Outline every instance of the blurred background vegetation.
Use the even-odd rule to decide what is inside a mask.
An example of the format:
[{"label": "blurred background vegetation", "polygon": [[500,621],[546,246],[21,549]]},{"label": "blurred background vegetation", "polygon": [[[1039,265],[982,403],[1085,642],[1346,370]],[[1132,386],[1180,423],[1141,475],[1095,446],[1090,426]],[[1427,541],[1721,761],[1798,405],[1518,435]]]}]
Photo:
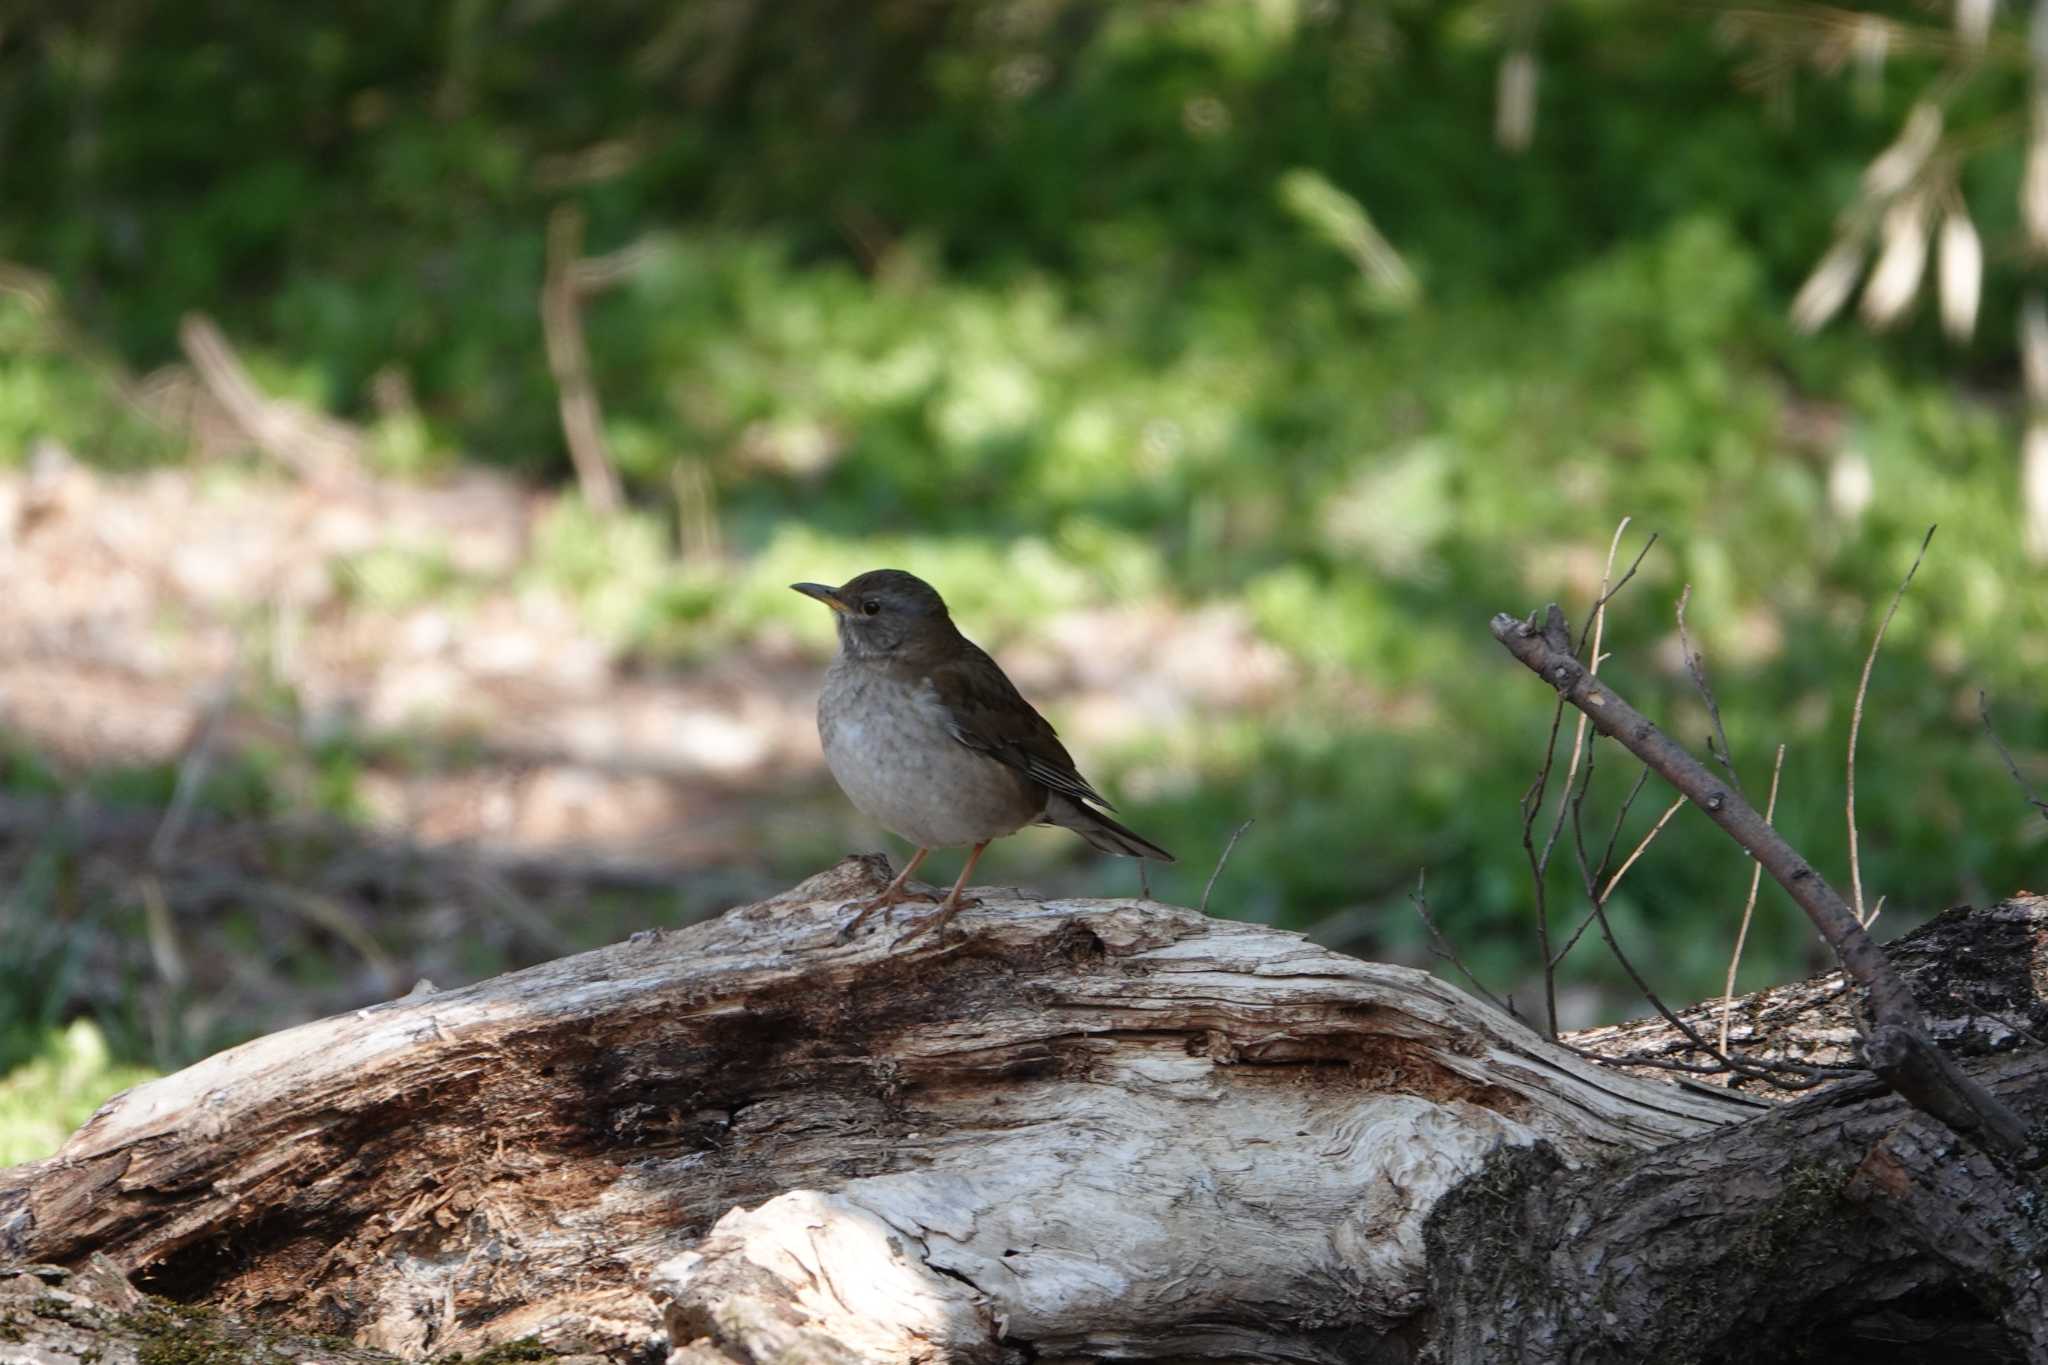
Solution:
[{"label": "blurred background vegetation", "polygon": [[[707,915],[883,841],[833,794],[808,727],[830,624],[782,585],[895,564],[927,577],[1054,718],[1133,824],[1182,854],[1151,891],[1192,905],[1232,829],[1251,817],[1211,907],[1382,958],[1429,960],[1407,893],[1426,866],[1434,912],[1482,976],[1527,1001],[1534,951],[1517,801],[1540,761],[1549,698],[1487,635],[1492,612],[1590,603],[1615,523],[1662,536],[1607,622],[1616,684],[1701,752],[1708,725],[1673,631],[1681,588],[1747,785],[1788,745],[1778,822],[1817,864],[1846,881],[1843,758],[1850,699],[1875,624],[1929,522],[1942,526],[1872,677],[1857,779],[1864,879],[1891,929],[2037,881],[2047,826],[2023,804],[1978,723],[1979,688],[2026,772],[2048,775],[2048,598],[2022,480],[2031,82],[2025,21],[1982,4],[1719,8],[1581,0],[889,0],[853,9],[821,0],[452,0],[433,6],[17,0],[0,24],[0,800],[0,1162],[40,1155],[118,1086],[270,1027]],[[1614,899],[1617,928],[1675,1000],[1718,992],[1749,869],[1719,833],[1682,812]],[[1132,894],[1137,873],[1049,830],[1000,845],[987,876],[1074,893]],[[1767,889],[1741,974],[1746,989],[1820,965],[1791,907]],[[1565,970],[1568,1022],[1641,1011],[1590,944]],[[1611,812],[1632,765],[1603,751],[1593,806]],[[1878,259],[1861,329],[1825,316],[1852,301],[1869,253]],[[1653,782],[1629,838],[1664,805]]]}]

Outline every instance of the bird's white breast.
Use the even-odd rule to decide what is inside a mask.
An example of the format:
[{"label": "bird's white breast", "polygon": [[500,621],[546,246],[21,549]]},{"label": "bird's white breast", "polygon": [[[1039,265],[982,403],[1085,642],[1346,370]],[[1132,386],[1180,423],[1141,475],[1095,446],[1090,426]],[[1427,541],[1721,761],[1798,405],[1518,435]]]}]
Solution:
[{"label": "bird's white breast", "polygon": [[947,714],[928,681],[909,683],[875,666],[848,662],[842,655],[829,670],[819,709],[819,730],[826,763],[846,796],[869,818],[919,847],[955,847],[1006,835],[1037,818],[1044,809],[1044,791],[1011,768],[958,742],[949,731]]}]

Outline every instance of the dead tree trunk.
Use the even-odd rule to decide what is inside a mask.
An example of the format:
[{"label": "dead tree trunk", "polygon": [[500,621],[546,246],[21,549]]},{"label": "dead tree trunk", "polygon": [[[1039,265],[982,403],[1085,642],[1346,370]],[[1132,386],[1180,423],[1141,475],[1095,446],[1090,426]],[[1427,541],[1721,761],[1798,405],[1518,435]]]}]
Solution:
[{"label": "dead tree trunk", "polygon": [[[1978,1159],[1868,1082],[1845,1082],[1790,1105],[1615,1071],[1574,1055],[1424,973],[1349,959],[1282,933],[1153,904],[988,897],[959,944],[889,951],[886,931],[837,945],[838,906],[885,873],[858,858],[773,899],[683,932],[643,938],[454,991],[414,996],[261,1039],[117,1098],[49,1161],[0,1173],[0,1256],[77,1266],[102,1251],[144,1290],[413,1358],[538,1334],[551,1349],[701,1365],[748,1361],[1188,1359],[1275,1361],[1775,1359],[1793,1348],[1868,1362],[1875,1342],[1940,1341],[1943,1361],[2020,1359],[2039,1349],[2041,1224],[2033,1210],[1967,1207],[1988,1181]],[[1894,960],[1973,1075],[2035,1122],[2048,1112],[2047,901],[1939,920]],[[1821,1034],[1841,1045],[1837,991],[1807,986]]]}]

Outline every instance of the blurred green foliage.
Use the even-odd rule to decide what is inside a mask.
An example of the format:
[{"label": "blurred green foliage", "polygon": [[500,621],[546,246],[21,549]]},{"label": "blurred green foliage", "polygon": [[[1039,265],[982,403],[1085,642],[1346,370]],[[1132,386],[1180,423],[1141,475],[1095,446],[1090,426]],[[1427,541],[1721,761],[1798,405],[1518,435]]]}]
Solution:
[{"label": "blurred green foliage", "polygon": [[[112,463],[180,454],[110,392],[86,335],[137,373],[174,358],[179,315],[203,308],[250,352],[265,383],[366,423],[385,468],[427,475],[454,452],[551,480],[568,474],[537,309],[550,210],[583,207],[593,254],[634,246],[634,269],[585,307],[595,381],[635,509],[607,522],[566,500],[540,534],[533,564],[624,649],[681,665],[778,627],[823,647],[828,623],[782,585],[897,563],[939,583],[970,632],[997,649],[1051,609],[1139,598],[1238,601],[1306,679],[1286,705],[1090,757],[1135,823],[1184,853],[1153,890],[1193,903],[1229,830],[1254,815],[1216,906],[1298,927],[1335,924],[1371,951],[1419,953],[1406,891],[1427,864],[1435,910],[1481,971],[1512,981],[1530,966],[1529,906],[1515,803],[1539,761],[1549,693],[1500,654],[1485,621],[1559,597],[1583,611],[1616,520],[1663,537],[1608,622],[1616,685],[1699,749],[1707,722],[1675,653],[1670,604],[1685,585],[1745,785],[1760,793],[1775,744],[1789,745],[1779,823],[1819,866],[1843,873],[1842,753],[1851,691],[1874,625],[1928,523],[1944,525],[1873,676],[1859,779],[1864,875],[1896,921],[2038,880],[2044,828],[2017,799],[1976,725],[1976,688],[1992,692],[2005,739],[2037,768],[2047,743],[2048,592],[2020,549],[2012,388],[2011,304],[1992,290],[1975,347],[1945,352],[1926,313],[1895,338],[1792,335],[1784,308],[1868,158],[1891,138],[1915,84],[1799,86],[1789,119],[1744,92],[1708,20],[1593,0],[1551,6],[1539,38],[1543,99],[1532,149],[1511,157],[1489,139],[1502,13],[1494,3],[887,3],[850,15],[825,0],[412,6],[108,3],[33,6],[0,43],[0,254],[48,277],[47,298],[0,297],[0,460],[46,438]],[[1615,900],[1616,921],[1676,998],[1716,990],[1748,866],[1703,822],[1682,816]],[[385,603],[460,596],[461,574],[426,551],[355,564],[348,590]],[[1810,934],[1767,892],[1744,984],[1785,976],[1814,960]],[[725,557],[675,555],[678,470],[705,470]],[[2009,198],[2018,157],[1993,148],[1969,172]],[[1593,805],[1610,811],[1632,769],[1603,752]],[[1841,467],[1868,468],[1867,506],[1829,493]],[[414,406],[379,410],[375,378],[396,373]],[[335,758],[327,804],[346,807],[346,759]],[[1091,884],[1129,890],[1128,867],[1100,867]],[[1652,786],[1627,839],[1662,805]]]},{"label": "blurred green foliage", "polygon": [[0,1166],[42,1157],[50,1152],[113,1093],[150,1078],[154,1072],[116,1060],[98,1026],[91,1019],[79,1018],[62,1027],[51,1026],[41,1034],[31,1055],[13,1057],[11,1066],[0,1074]]}]

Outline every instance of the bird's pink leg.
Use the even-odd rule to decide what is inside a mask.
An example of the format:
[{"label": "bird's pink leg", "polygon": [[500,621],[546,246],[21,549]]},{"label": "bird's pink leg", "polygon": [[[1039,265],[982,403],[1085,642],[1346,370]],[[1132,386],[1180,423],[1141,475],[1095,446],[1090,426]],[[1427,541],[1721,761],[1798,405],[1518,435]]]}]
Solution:
[{"label": "bird's pink leg", "polygon": [[879,894],[861,901],[849,902],[847,908],[855,908],[858,912],[853,920],[839,932],[838,938],[840,942],[848,941],[869,916],[879,910],[884,910],[907,899],[932,899],[928,893],[906,891],[908,881],[931,851],[920,846],[914,853],[902,871]]},{"label": "bird's pink leg", "polygon": [[986,840],[973,846],[954,886],[934,913],[912,921],[904,934],[898,937],[892,945],[892,949],[929,930],[938,930],[942,940],[944,929],[963,907],[973,901],[963,901],[962,895],[972,871],[990,841]]}]

